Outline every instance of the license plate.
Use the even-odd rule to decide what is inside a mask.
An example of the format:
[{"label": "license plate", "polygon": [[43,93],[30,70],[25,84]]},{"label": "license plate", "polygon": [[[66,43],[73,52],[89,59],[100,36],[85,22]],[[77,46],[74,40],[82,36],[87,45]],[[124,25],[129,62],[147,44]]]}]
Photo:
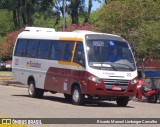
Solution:
[{"label": "license plate", "polygon": [[112,90],[118,90],[119,91],[123,89],[119,86],[112,86]]}]

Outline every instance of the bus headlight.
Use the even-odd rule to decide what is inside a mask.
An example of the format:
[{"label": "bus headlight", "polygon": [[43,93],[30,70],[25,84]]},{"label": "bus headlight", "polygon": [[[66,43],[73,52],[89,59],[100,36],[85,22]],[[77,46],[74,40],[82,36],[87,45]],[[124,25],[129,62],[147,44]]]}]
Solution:
[{"label": "bus headlight", "polygon": [[132,79],[134,80],[131,80],[130,84],[132,85],[136,85],[138,82],[138,80],[136,79]]},{"label": "bus headlight", "polygon": [[88,77],[89,80],[97,83],[101,83],[101,79],[97,77],[93,76]]}]

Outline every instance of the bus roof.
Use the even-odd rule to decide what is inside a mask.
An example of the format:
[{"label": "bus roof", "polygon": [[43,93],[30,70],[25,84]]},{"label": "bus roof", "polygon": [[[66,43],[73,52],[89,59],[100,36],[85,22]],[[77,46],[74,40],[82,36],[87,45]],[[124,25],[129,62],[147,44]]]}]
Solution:
[{"label": "bus roof", "polygon": [[55,29],[51,28],[34,27],[33,27],[26,27],[23,32],[20,33],[18,37],[19,38],[24,38],[28,39],[26,38],[35,39],[48,39],[46,40],[54,39],[59,40],[59,38],[76,38],[76,37],[80,38],[84,38],[86,36],[84,35],[90,34],[97,35],[101,35],[105,36],[106,35],[116,39],[116,40],[120,40],[123,41],[125,40],[121,37],[117,35],[104,33],[95,32],[86,30],[75,30],[71,32],[61,32],[63,31],[56,32]]}]

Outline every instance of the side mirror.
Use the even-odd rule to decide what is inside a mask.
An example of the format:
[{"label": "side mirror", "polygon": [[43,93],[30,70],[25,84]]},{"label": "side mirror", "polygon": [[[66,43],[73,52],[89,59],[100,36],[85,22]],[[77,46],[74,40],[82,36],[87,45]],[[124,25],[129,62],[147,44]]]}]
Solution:
[{"label": "side mirror", "polygon": [[136,61],[136,65],[137,67],[142,66],[142,60],[141,59],[137,59]]}]

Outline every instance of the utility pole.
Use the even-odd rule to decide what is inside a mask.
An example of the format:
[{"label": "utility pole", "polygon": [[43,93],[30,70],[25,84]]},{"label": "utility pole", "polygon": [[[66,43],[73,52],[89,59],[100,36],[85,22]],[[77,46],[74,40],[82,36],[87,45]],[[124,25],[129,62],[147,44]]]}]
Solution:
[{"label": "utility pole", "polygon": [[66,0],[63,0],[63,16],[64,20],[63,27],[63,32],[65,30],[66,24]]}]

